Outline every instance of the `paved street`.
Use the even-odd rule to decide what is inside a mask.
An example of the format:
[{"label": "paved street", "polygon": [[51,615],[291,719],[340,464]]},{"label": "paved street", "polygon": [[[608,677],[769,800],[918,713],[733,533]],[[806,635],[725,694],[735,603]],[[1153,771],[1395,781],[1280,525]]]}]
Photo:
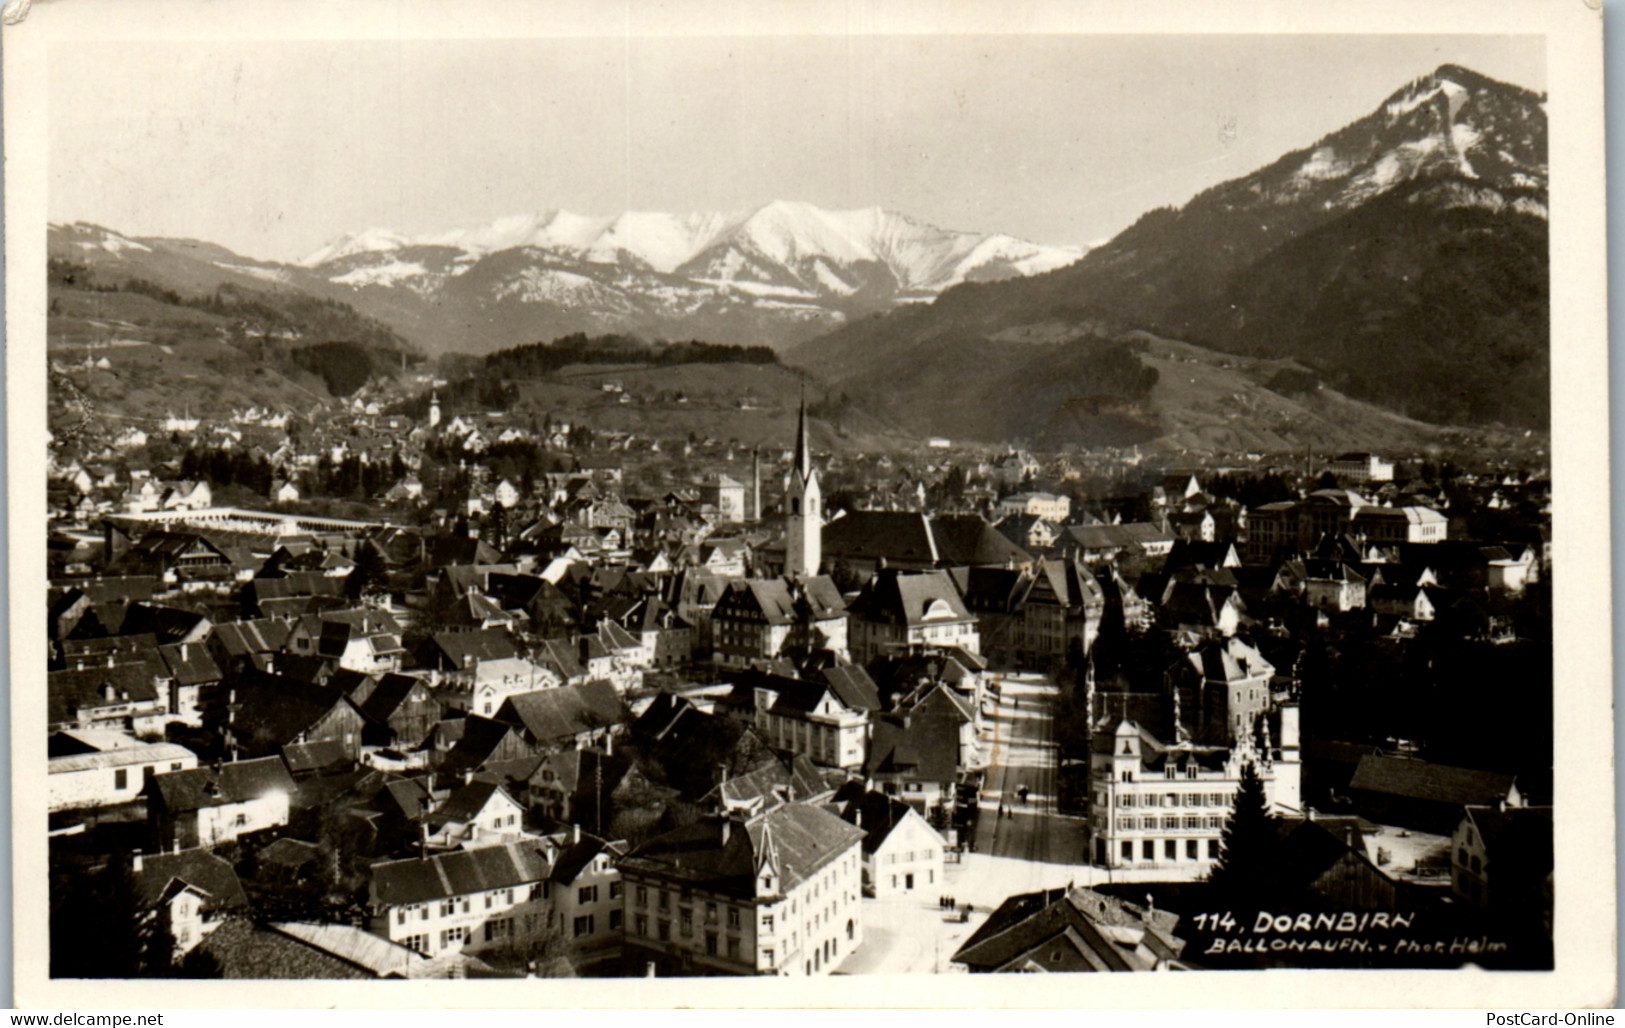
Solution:
[{"label": "paved street", "polygon": [[[1085,821],[1056,813],[1056,752],[1051,711],[1059,689],[1051,679],[1035,673],[1010,673],[1002,676],[1001,693],[991,719],[991,761],[980,798],[981,810],[975,838],[975,853],[1039,862],[1075,865],[1085,860]],[[1018,791],[1023,784],[1029,792],[1024,804],[1019,797]],[[999,816],[1002,805],[1009,816]]]}]

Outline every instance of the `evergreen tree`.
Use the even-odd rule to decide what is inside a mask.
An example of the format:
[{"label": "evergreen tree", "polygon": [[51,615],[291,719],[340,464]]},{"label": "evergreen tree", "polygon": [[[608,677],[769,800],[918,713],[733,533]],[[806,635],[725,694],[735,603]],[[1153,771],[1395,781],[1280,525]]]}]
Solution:
[{"label": "evergreen tree", "polygon": [[1263,783],[1251,761],[1243,765],[1240,781],[1231,812],[1221,833],[1221,853],[1208,878],[1216,891],[1238,906],[1256,901],[1267,886],[1268,880],[1267,862],[1276,840],[1276,818],[1269,813]]}]

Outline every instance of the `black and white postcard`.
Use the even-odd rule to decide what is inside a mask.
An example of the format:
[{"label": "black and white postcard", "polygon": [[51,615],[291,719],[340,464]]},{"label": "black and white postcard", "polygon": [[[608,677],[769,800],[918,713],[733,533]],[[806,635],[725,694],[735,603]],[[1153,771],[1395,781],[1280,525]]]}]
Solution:
[{"label": "black and white postcard", "polygon": [[16,987],[19,1005],[662,1006],[1613,1005],[1614,875],[1601,12],[1583,3],[509,4],[13,1],[4,10],[6,309]]}]

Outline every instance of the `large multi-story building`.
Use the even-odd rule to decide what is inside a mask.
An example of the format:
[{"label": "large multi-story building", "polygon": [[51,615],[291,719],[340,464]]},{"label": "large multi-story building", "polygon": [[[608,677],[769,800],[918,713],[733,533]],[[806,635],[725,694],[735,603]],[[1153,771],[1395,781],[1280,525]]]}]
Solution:
[{"label": "large multi-story building", "polygon": [[768,744],[782,750],[804,755],[817,764],[854,770],[862,768],[868,757],[873,717],[879,709],[878,695],[856,688],[839,675],[823,680],[800,679],[759,672],[746,672],[723,705],[735,717],[751,724]]},{"label": "large multi-story building", "polygon": [[913,646],[958,647],[972,653],[981,652],[977,617],[969,610],[951,576],[945,571],[907,573],[885,570],[872,577],[848,609],[848,635],[853,662],[862,665],[889,652],[904,651]]},{"label": "large multi-story building", "polygon": [[1300,804],[1301,767],[1298,750],[1298,709],[1290,704],[1281,709],[1281,744],[1277,752],[1266,753],[1253,746],[1249,733],[1231,747],[1165,744],[1132,720],[1121,720],[1113,731],[1097,734],[1091,758],[1090,856],[1097,867],[1155,870],[1167,881],[1194,881],[1205,877],[1221,855],[1220,835],[1234,803],[1244,765],[1251,763],[1262,780],[1266,797],[1274,809],[1296,812]]},{"label": "large multi-story building", "polygon": [[1266,563],[1282,552],[1305,552],[1314,548],[1325,535],[1362,537],[1373,545],[1390,545],[1407,542],[1429,544],[1443,542],[1448,536],[1448,518],[1434,509],[1422,506],[1388,507],[1375,504],[1349,489],[1316,490],[1300,501],[1284,501],[1261,505],[1248,513],[1245,555],[1250,563]]},{"label": "large multi-story building", "polygon": [[1068,496],[1042,492],[1013,493],[999,501],[999,512],[1003,515],[1032,515],[1049,522],[1060,523],[1064,522],[1070,514],[1071,501]]},{"label": "large multi-story building", "polygon": [[644,843],[619,862],[624,883],[625,921],[624,957],[627,973],[688,976],[739,975],[815,976],[828,973],[862,943],[862,830],[817,806],[789,802],[752,817],[740,813],[705,818]]},{"label": "large multi-story building", "polygon": [[1394,465],[1375,454],[1360,452],[1344,453],[1331,461],[1327,469],[1340,478],[1360,484],[1392,481],[1394,477]]}]

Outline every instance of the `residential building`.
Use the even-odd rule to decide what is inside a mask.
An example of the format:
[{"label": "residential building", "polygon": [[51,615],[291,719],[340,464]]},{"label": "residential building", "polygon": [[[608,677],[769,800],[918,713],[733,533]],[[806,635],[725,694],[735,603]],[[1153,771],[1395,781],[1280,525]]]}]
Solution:
[{"label": "residential building", "polygon": [[872,577],[848,609],[848,633],[853,662],[862,665],[878,656],[915,646],[956,646],[974,654],[981,650],[977,618],[967,607],[952,577],[945,571],[909,573],[887,570]]},{"label": "residential building", "polygon": [[818,765],[855,770],[863,766],[868,756],[872,717],[879,711],[879,696],[868,696],[824,681],[800,679],[752,671],[742,673],[732,692],[720,703],[736,718],[750,723],[771,746],[806,756]]},{"label": "residential building", "polygon": [[740,668],[777,658],[792,649],[812,651],[825,650],[845,657],[849,641],[847,609],[839,590],[828,576],[811,575],[799,578],[745,579],[730,582],[711,612],[711,637],[715,662]]},{"label": "residential building", "polygon": [[842,815],[844,819],[867,833],[862,842],[865,882],[873,888],[876,899],[918,893],[925,895],[944,886],[947,842],[913,806],[881,792],[866,792],[860,797],[849,801]]},{"label": "residential building", "polygon": [[1173,934],[1180,917],[1167,911],[1141,906],[1092,890],[1068,887],[1012,896],[999,906],[953,955],[953,966],[974,973],[1040,973],[1106,971],[1145,971],[1187,968],[1181,959],[1185,942]]},{"label": "residential building", "polygon": [[265,758],[157,773],[142,790],[147,800],[149,829],[157,849],[201,847],[209,848],[252,832],[288,824],[295,784],[280,757]]},{"label": "residential building", "polygon": [[1188,742],[1165,744],[1133,720],[1120,720],[1112,731],[1097,731],[1092,747],[1090,832],[1092,862],[1100,867],[1153,869],[1168,880],[1197,881],[1207,875],[1220,855],[1220,833],[1232,808],[1244,765],[1251,763],[1264,784],[1266,798],[1276,810],[1294,811],[1301,789],[1296,710],[1290,719],[1283,717],[1279,752],[1259,752],[1248,733],[1233,747],[1203,746]]},{"label": "residential building", "polygon": [[495,845],[373,864],[370,890],[371,930],[387,939],[432,958],[450,952],[479,952],[501,948],[523,952],[536,942],[557,934],[558,925],[551,901],[553,863],[542,840]]},{"label": "residential building", "polygon": [[817,806],[787,802],[755,816],[712,816],[659,836],[634,849],[620,863],[625,901],[624,965],[629,973],[669,976],[736,975],[810,976],[827,974],[862,943],[862,830]]},{"label": "residential building", "polygon": [[139,800],[146,783],[157,773],[194,769],[198,763],[196,755],[184,747],[170,743],[148,743],[121,731],[109,729],[73,730],[56,731],[48,740],[48,807],[50,811],[108,806]]},{"label": "residential building", "polygon": [[1071,501],[1068,496],[1041,492],[1026,492],[1009,495],[999,501],[999,513],[1005,515],[1031,515],[1056,524],[1065,522],[1071,512]]},{"label": "residential building", "polygon": [[1362,452],[1352,452],[1339,455],[1329,463],[1328,470],[1338,477],[1359,484],[1390,482],[1394,477],[1394,465],[1375,454]]}]

